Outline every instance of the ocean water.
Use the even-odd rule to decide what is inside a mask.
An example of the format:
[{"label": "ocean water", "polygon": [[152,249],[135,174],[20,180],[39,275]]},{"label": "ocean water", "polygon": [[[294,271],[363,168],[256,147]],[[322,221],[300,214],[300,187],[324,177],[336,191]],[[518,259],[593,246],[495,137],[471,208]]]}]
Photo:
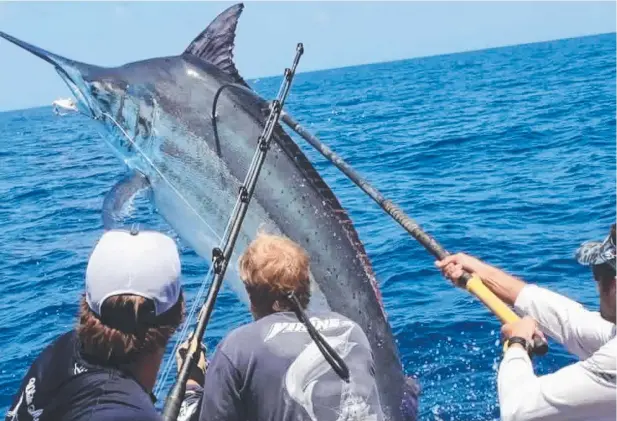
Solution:
[{"label": "ocean water", "polygon": [[[342,156],[382,192],[397,203],[450,251],[467,251],[530,281],[562,293],[597,310],[597,294],[589,270],[574,263],[575,248],[586,239],[603,239],[611,222],[615,221],[615,127],[615,34],[298,74],[286,106],[289,112]],[[102,232],[101,207],[104,195],[122,175],[122,166],[83,116],[57,117],[48,107],[0,113],[0,349],[0,410],[5,412],[28,365],[52,339],[74,325],[88,253]],[[373,263],[406,371],[421,384],[420,416],[422,420],[498,420],[496,377],[501,354],[498,321],[478,300],[444,280],[434,266],[430,255],[345,177],[296,136],[298,142],[348,210]],[[211,351],[223,335],[251,318],[229,289],[223,289],[207,333],[207,345]],[[208,263],[182,244],[184,279],[190,303],[208,270]],[[548,373],[575,360],[553,341],[549,355],[535,360],[536,373]],[[171,229],[143,200],[137,200],[130,218],[166,232]],[[281,79],[277,77],[250,82],[265,98],[272,98]]]}]

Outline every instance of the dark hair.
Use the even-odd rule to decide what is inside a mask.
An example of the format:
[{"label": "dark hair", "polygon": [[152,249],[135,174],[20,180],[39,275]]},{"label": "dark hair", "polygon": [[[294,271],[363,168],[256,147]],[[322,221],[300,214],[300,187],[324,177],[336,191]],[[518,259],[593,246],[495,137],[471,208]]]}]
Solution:
[{"label": "dark hair", "polygon": [[119,295],[108,298],[101,307],[101,317],[92,312],[84,296],[81,301],[77,333],[84,353],[98,360],[113,364],[124,364],[133,362],[141,355],[151,353],[165,347],[173,334],[183,321],[184,315],[184,299],[181,293],[176,304],[163,314],[154,317],[154,304],[151,300],[135,295]]},{"label": "dark hair", "polygon": [[608,291],[612,285],[615,280],[617,273],[615,269],[609,263],[604,263],[599,265],[594,265],[592,268],[594,279],[600,284],[600,288],[602,292]]},{"label": "dark hair", "polygon": [[[617,275],[616,270],[612,265],[607,262],[597,265],[592,266],[593,275],[595,280],[600,283],[600,288],[603,293],[609,290]],[[609,236],[609,240],[613,247],[615,246],[616,242],[616,224],[612,224],[610,230]]]}]

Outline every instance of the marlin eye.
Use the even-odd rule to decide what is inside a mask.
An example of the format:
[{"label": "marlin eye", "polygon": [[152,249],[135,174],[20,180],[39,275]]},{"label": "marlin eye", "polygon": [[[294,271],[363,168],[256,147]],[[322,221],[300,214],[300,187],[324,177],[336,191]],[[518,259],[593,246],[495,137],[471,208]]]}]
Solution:
[{"label": "marlin eye", "polygon": [[94,86],[91,90],[91,96],[101,105],[106,108],[109,108],[110,104],[109,97],[105,92]]},{"label": "marlin eye", "polygon": [[113,79],[106,79],[108,80],[103,80],[103,84],[106,90],[107,90],[117,95],[124,94],[128,91],[127,90],[128,84],[125,82],[121,80]]},{"label": "marlin eye", "polygon": [[98,96],[105,95],[122,96],[126,94],[128,85],[125,81],[104,79],[99,81],[95,81],[91,83],[91,93]]}]

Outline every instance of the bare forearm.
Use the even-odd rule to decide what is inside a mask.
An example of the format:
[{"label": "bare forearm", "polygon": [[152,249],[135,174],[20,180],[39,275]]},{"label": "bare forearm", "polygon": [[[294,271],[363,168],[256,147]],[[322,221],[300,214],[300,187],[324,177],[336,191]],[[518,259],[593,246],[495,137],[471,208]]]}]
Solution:
[{"label": "bare forearm", "polygon": [[526,284],[521,280],[514,277],[489,264],[485,263],[478,259],[463,253],[456,253],[458,254],[448,256],[441,260],[436,262],[436,266],[442,269],[445,276],[456,283],[466,272],[471,272],[477,274],[481,279],[484,285],[503,301],[511,305],[515,302],[519,294],[523,289]]},{"label": "bare forearm", "polygon": [[483,282],[492,292],[509,305],[513,305],[519,294],[526,284],[526,283],[516,277],[512,276],[497,268],[483,262],[483,266],[476,271],[477,275],[481,278]]}]

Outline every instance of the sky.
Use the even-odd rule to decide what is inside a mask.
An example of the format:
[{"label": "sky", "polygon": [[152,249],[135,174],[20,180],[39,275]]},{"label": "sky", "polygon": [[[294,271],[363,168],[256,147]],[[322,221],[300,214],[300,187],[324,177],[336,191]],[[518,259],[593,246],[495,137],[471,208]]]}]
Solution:
[{"label": "sky", "polygon": [[[247,1],[237,29],[235,60],[241,75],[247,79],[280,74],[291,64],[297,42],[303,42],[305,50],[298,72],[449,53],[611,32],[616,30],[616,2],[531,1],[433,2],[273,2]],[[0,1],[0,30],[51,51],[82,62],[106,66],[113,66],[148,58],[180,54],[217,14],[234,2],[10,2]],[[50,65],[3,40],[0,44],[0,111],[48,105],[56,98],[70,96],[70,92]]]}]

